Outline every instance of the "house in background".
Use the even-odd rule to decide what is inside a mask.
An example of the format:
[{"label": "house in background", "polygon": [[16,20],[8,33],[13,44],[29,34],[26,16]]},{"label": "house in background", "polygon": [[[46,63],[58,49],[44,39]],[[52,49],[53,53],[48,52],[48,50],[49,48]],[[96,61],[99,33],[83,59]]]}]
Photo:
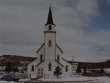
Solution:
[{"label": "house in background", "polygon": [[50,75],[50,76],[54,75],[55,68],[58,66],[60,67],[63,75],[71,75],[73,71],[72,71],[74,66],[72,66],[69,62],[64,59],[62,55],[63,55],[63,52],[56,42],[56,31],[55,29],[56,25],[54,24],[52,14],[51,8],[50,6],[49,11],[47,21],[45,25],[44,38],[44,42],[41,46],[37,51],[38,56],[37,59],[32,62],[28,65],[28,68],[27,73],[31,75],[31,76],[34,75],[37,77],[43,77],[45,75]]}]

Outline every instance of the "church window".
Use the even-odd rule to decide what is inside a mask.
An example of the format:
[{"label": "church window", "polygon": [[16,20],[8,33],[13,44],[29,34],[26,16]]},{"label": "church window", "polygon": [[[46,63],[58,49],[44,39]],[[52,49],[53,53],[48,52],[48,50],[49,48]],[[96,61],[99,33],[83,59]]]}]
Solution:
[{"label": "church window", "polygon": [[65,71],[68,72],[68,66],[66,64],[65,69]]},{"label": "church window", "polygon": [[50,24],[49,26],[49,30],[52,30],[52,28]]},{"label": "church window", "polygon": [[48,66],[48,70],[51,71],[51,67],[52,67],[51,63],[49,62]]},{"label": "church window", "polygon": [[51,41],[51,40],[49,40],[48,45],[50,48],[52,44]]},{"label": "church window", "polygon": [[57,55],[57,61],[60,62],[60,57],[61,56]]},{"label": "church window", "polygon": [[43,60],[43,55],[41,53],[40,58],[40,62],[44,61]]},{"label": "church window", "polygon": [[32,65],[31,71],[34,71],[34,65]]}]

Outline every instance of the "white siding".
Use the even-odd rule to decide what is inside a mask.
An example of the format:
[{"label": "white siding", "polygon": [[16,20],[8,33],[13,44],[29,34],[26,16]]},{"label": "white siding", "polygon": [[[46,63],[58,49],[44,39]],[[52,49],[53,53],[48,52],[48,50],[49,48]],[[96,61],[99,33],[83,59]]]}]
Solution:
[{"label": "white siding", "polygon": [[[38,63],[38,60],[37,59],[35,60],[29,64],[28,63],[27,73],[31,75],[37,74],[36,71],[36,63]],[[34,71],[32,72],[31,70],[33,64],[34,68]]]},{"label": "white siding", "polygon": [[[56,54],[60,56],[60,63],[64,65],[63,70],[63,74],[66,74],[67,75],[72,73],[72,68],[71,64],[66,61],[63,59],[63,55],[60,49],[56,46]],[[68,67],[68,72],[65,72],[65,68],[66,64]]]},{"label": "white siding", "polygon": [[[45,60],[54,60],[55,58],[55,52],[56,48],[55,50],[56,44],[56,34],[54,33],[45,33]],[[49,40],[51,40],[52,45],[51,46],[50,48],[48,45]]]},{"label": "white siding", "polygon": [[[38,62],[40,62],[40,56],[42,53],[43,59],[44,60],[45,59],[44,50],[44,45],[45,47],[44,43],[43,45],[40,49],[37,54],[38,55],[37,59],[38,57]],[[38,64],[37,62],[36,64]]]},{"label": "white siding", "polygon": [[[28,65],[28,73],[32,75],[33,74],[34,75],[35,73],[37,77],[37,69],[39,68],[43,68],[44,72],[44,74],[46,74],[53,75],[53,71],[54,72],[56,67],[58,66],[63,69],[62,70],[63,75],[68,75],[72,74],[72,68],[71,64],[67,62],[67,61],[63,59],[63,54],[60,48],[57,46],[56,41],[56,32],[54,30],[55,26],[51,26],[53,27],[51,31],[48,32],[48,26],[46,26],[46,29],[44,30],[46,30],[44,34],[44,43],[42,47],[41,45],[41,47],[37,53],[38,53],[38,55],[37,60],[36,60],[32,62]],[[45,59],[44,63],[43,61],[40,65],[38,65],[40,62],[40,57],[41,53],[43,55],[43,59]],[[52,69],[52,71],[49,71],[48,69],[48,65],[51,61]],[[58,54],[60,58],[60,61],[58,62],[56,62],[57,56]],[[65,68],[66,64],[68,66],[68,70],[66,73]],[[50,39],[51,41],[51,47],[49,47],[48,43]],[[31,68],[33,64],[34,66],[34,70],[32,73]],[[36,66],[37,65],[39,66]]]}]

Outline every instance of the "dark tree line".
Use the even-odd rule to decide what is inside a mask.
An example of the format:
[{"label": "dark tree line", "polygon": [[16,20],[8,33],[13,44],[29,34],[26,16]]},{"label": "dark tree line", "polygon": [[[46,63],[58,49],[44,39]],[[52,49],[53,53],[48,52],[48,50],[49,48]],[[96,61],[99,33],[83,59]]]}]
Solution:
[{"label": "dark tree line", "polygon": [[14,65],[9,62],[8,62],[5,67],[6,67],[4,71],[7,73],[14,72],[18,72],[19,71],[17,66]]}]

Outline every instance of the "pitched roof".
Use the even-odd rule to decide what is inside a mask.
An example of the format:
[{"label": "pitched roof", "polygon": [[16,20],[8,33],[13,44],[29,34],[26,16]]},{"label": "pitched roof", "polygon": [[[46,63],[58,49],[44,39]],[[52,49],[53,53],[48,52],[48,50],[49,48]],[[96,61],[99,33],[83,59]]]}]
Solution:
[{"label": "pitched roof", "polygon": [[44,45],[44,43],[43,43],[40,48],[36,51],[37,54]]},{"label": "pitched roof", "polygon": [[63,67],[65,66],[59,62],[55,59],[56,62]]},{"label": "pitched roof", "polygon": [[43,61],[37,64],[36,67],[43,63],[45,60],[43,60]]},{"label": "pitched roof", "polygon": [[49,10],[47,22],[45,25],[51,24],[55,25],[53,21],[52,13],[51,8],[50,6]]},{"label": "pitched roof", "polygon": [[59,46],[58,45],[57,43],[56,45],[62,53],[63,55],[63,52]]}]

